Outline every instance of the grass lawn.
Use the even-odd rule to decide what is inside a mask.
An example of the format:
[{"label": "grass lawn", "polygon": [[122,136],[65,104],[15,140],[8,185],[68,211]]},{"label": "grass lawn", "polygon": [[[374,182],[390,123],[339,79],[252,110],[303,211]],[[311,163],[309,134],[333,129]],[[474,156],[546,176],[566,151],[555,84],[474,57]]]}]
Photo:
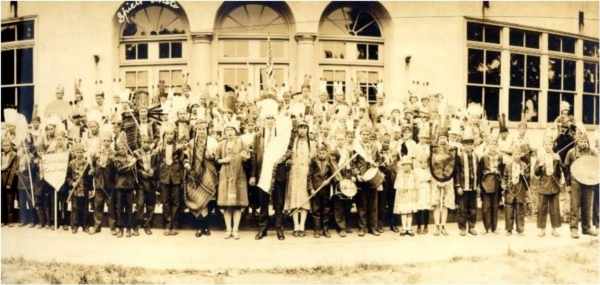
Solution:
[{"label": "grass lawn", "polygon": [[209,283],[213,284],[232,283],[364,283],[454,283],[458,284],[471,283],[541,283],[549,284],[570,283],[599,283],[599,267],[598,240],[594,239],[571,247],[560,247],[553,250],[528,250],[520,251],[508,250],[503,256],[473,257],[456,256],[446,261],[422,263],[411,263],[398,265],[378,264],[359,264],[347,267],[330,266],[237,270],[210,271],[206,270],[158,270],[110,265],[85,265],[51,262],[38,262],[16,257],[2,259],[2,283],[50,283],[54,284],[67,283],[113,284],[118,283],[134,284],[139,283]]}]

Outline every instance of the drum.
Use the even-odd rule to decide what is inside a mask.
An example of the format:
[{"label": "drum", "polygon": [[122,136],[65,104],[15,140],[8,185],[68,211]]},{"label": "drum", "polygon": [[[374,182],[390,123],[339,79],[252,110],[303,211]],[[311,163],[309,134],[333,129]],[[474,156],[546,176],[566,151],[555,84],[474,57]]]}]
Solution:
[{"label": "drum", "polygon": [[339,182],[338,189],[339,190],[337,194],[341,197],[340,198],[349,200],[353,198],[357,193],[357,188],[355,184],[355,183],[348,179],[344,179]]},{"label": "drum", "polygon": [[600,180],[598,170],[599,158],[596,156],[587,155],[579,158],[575,160],[571,166],[571,175],[580,183],[586,185],[592,186],[598,184]]},{"label": "drum", "polygon": [[382,184],[384,180],[384,173],[380,172],[378,168],[370,168],[364,173],[362,177],[366,184],[371,188],[377,188],[382,185]]}]

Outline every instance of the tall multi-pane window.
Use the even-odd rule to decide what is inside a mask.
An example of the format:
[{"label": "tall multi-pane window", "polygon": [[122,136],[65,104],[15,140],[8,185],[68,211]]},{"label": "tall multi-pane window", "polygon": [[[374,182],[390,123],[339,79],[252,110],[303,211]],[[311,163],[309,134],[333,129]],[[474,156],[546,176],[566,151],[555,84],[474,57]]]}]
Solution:
[{"label": "tall multi-pane window", "polygon": [[[483,106],[486,118],[489,120],[498,120],[499,116],[499,109],[501,82],[501,67],[500,36],[502,28],[497,26],[479,24],[477,23],[467,23],[467,39],[469,42],[478,43],[477,47],[472,47],[468,48],[467,63],[468,67],[467,74],[467,104],[472,103],[479,103]],[[481,48],[482,44],[486,47]]]},{"label": "tall multi-pane window", "polygon": [[[35,24],[34,20],[22,20],[24,21],[2,23],[1,30],[1,40],[2,44],[1,57],[2,62],[1,91],[2,110],[9,107],[17,108],[19,112],[25,115],[28,120],[31,120],[34,103],[34,38]],[[4,121],[4,112],[2,111],[2,121]]]},{"label": "tall multi-pane window", "polygon": [[510,84],[508,106],[508,119],[511,121],[520,121],[524,113],[527,121],[538,122],[538,114],[540,87],[540,59],[539,52],[540,34],[533,32],[515,29],[511,29],[509,33],[510,34],[509,45],[517,51],[511,52],[510,59]]},{"label": "tall multi-pane window", "polygon": [[560,103],[564,101],[569,103],[571,107],[569,111],[570,116],[574,114],[574,108],[576,85],[576,61],[554,57],[550,57],[548,64],[548,87],[547,122],[553,122],[560,114]]},{"label": "tall multi-pane window", "polygon": [[325,15],[322,19],[319,34],[319,43],[321,76],[327,81],[327,91],[332,99],[334,90],[333,82],[341,82],[347,97],[352,97],[352,92],[362,91],[369,103],[375,103],[377,92],[375,86],[383,74],[384,44],[383,33],[378,19],[369,11],[358,5],[354,5],[349,2],[346,4],[340,4]]},{"label": "tall multi-pane window", "polygon": [[600,65],[598,61],[599,55],[598,50],[599,42],[583,40],[583,55],[585,60],[583,64],[583,85],[582,108],[582,122],[585,124],[589,124],[598,125],[600,118],[599,110],[600,100],[600,75]]}]

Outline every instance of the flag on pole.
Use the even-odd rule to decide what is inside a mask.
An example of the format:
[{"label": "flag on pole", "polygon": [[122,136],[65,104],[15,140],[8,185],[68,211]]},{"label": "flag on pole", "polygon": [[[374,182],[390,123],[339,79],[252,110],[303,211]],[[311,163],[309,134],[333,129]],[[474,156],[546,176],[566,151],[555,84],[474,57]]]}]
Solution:
[{"label": "flag on pole", "polygon": [[272,48],[270,38],[270,34],[269,32],[267,41],[268,49],[268,56],[266,69],[267,75],[267,81],[266,90],[274,88],[275,83],[274,74],[274,68],[272,58]]}]

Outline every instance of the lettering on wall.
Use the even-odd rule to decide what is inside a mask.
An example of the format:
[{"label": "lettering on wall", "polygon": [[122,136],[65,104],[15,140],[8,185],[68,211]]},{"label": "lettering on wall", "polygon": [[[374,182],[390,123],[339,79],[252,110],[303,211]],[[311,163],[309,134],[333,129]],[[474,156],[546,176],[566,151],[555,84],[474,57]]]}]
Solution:
[{"label": "lettering on wall", "polygon": [[138,9],[147,6],[152,6],[161,5],[169,7],[173,9],[179,9],[180,5],[175,1],[159,1],[154,0],[150,1],[127,1],[122,4],[117,14],[118,19],[121,24],[125,22],[130,23],[129,19],[129,15]]}]

